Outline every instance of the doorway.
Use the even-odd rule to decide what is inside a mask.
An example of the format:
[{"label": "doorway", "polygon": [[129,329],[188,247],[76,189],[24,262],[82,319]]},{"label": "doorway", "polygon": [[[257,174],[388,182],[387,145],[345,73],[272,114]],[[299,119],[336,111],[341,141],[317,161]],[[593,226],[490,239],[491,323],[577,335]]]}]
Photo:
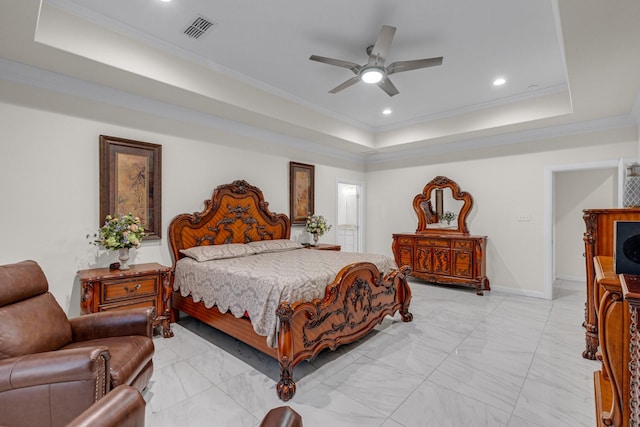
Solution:
[{"label": "doorway", "polygon": [[[584,253],[584,245],[582,241],[582,233],[584,233],[584,225],[581,214],[582,209],[602,207],[620,207],[622,198],[622,187],[624,179],[624,160],[615,160],[580,164],[560,165],[545,168],[545,174],[544,245],[545,251],[544,270],[544,298],[553,300],[553,285],[558,276],[558,259],[566,250],[566,246],[572,244],[565,241],[559,242],[558,239],[566,239],[567,229],[560,230],[557,228],[562,225],[565,216],[570,215],[574,226],[574,234],[579,233],[578,237],[572,237],[573,240],[578,239],[578,244],[572,249],[579,254]],[[571,182],[587,176],[590,171],[594,173],[592,177],[600,182],[589,181],[583,185],[590,187],[602,185],[610,187],[603,192],[616,193],[607,195],[611,201],[612,206],[580,206],[568,207],[572,204],[561,198],[577,194],[569,191]],[[588,187],[582,200],[584,203],[591,204],[593,199]],[[561,269],[560,276],[567,276],[566,270]],[[579,279],[584,280],[584,271]],[[584,258],[581,262],[584,268]]]},{"label": "doorway", "polygon": [[336,242],[340,245],[343,252],[362,252],[363,248],[362,228],[363,198],[363,183],[337,181],[337,209]]}]

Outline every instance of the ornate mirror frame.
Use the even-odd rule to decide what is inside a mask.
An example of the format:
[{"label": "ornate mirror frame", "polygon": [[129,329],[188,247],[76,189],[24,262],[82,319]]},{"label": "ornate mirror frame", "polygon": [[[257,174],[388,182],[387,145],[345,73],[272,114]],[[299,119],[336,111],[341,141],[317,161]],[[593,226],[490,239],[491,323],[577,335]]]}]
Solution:
[{"label": "ornate mirror frame", "polygon": [[[415,232],[422,233],[434,233],[438,234],[447,233],[453,233],[469,235],[466,219],[473,205],[473,201],[472,197],[469,193],[461,191],[457,183],[444,176],[437,176],[433,180],[426,184],[421,194],[416,195],[413,201],[413,208],[418,217],[418,226]],[[456,228],[427,228],[428,224],[438,223],[439,217],[431,203],[431,193],[437,189],[444,189],[449,188],[452,193],[453,199],[463,201],[463,205],[458,214]]]}]

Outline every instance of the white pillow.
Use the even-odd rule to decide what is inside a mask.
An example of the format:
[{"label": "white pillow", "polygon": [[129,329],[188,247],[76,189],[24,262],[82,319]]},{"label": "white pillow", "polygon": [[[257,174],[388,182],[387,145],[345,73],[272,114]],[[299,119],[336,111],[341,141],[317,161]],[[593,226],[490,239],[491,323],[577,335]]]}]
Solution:
[{"label": "white pillow", "polygon": [[252,247],[256,254],[260,253],[275,252],[286,251],[303,248],[303,245],[297,242],[286,239],[277,239],[273,240],[267,240],[255,241],[247,243],[248,246]]},{"label": "white pillow", "polygon": [[211,245],[199,246],[180,250],[181,253],[200,262],[212,260],[246,256],[255,254],[255,249],[245,244],[237,243],[231,243],[233,244]]}]

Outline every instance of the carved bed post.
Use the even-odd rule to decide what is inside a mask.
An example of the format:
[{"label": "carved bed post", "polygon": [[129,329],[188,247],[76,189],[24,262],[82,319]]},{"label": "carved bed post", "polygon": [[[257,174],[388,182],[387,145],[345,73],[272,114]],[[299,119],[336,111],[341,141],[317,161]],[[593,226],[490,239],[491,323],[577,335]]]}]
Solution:
[{"label": "carved bed post", "polygon": [[276,313],[280,320],[278,338],[278,359],[281,373],[281,377],[276,387],[279,398],[284,401],[290,400],[296,392],[296,385],[293,379],[293,342],[291,332],[291,325],[293,310],[289,302],[282,302],[278,307]]},{"label": "carved bed post", "polygon": [[406,278],[412,270],[406,265],[401,267],[401,269],[393,272],[393,279],[396,283],[395,287],[398,289],[398,299],[401,303],[400,314],[404,322],[409,322],[413,320],[413,315],[409,311],[409,307],[412,296],[412,294]]}]

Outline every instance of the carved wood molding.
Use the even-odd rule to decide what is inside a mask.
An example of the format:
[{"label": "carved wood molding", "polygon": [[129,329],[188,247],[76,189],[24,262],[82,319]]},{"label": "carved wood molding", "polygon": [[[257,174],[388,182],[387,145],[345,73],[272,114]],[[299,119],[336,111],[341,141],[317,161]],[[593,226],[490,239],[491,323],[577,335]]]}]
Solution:
[{"label": "carved wood molding", "polygon": [[257,240],[274,239],[288,239],[290,235],[290,221],[286,214],[276,214],[270,211],[261,190],[243,180],[237,180],[229,184],[221,185],[215,188],[210,199],[204,201],[204,211],[191,214],[182,214],[175,217],[169,225],[169,242],[174,265],[183,255],[178,251],[195,246],[236,243],[246,243]]}]

